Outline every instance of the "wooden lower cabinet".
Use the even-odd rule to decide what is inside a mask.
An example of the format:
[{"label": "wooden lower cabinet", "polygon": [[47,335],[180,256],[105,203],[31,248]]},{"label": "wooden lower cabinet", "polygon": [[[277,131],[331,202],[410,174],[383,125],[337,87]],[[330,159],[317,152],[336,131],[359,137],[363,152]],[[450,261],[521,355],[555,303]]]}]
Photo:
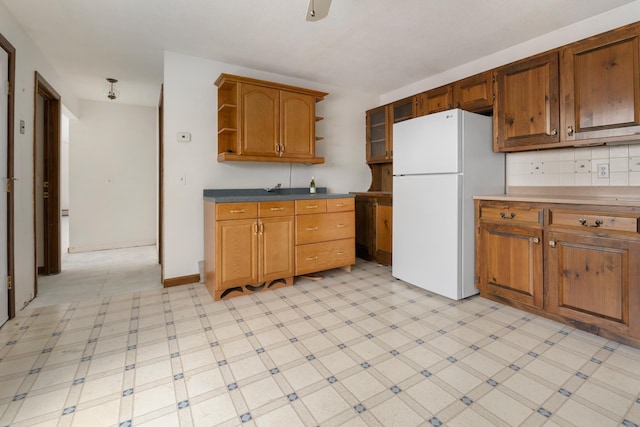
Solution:
[{"label": "wooden lower cabinet", "polygon": [[[285,286],[293,285],[294,267],[294,201],[279,202],[225,203],[220,204],[205,202],[205,282],[209,291],[216,300],[227,297]],[[239,219],[232,219],[234,215]]]},{"label": "wooden lower cabinet", "polygon": [[375,261],[383,265],[391,265],[392,261],[392,197],[391,193],[380,193],[371,192],[367,193],[356,193],[356,254],[358,257],[366,260]]},{"label": "wooden lower cabinet", "polygon": [[480,290],[481,296],[520,308],[629,345],[640,347],[640,240],[640,206],[627,206],[579,205],[487,200],[476,200],[476,285]]},{"label": "wooden lower cabinet", "polygon": [[215,300],[292,285],[295,275],[302,275],[339,267],[348,267],[355,263],[355,240],[354,198],[345,198],[227,203],[204,202],[205,260],[205,285]]},{"label": "wooden lower cabinet", "polygon": [[317,210],[322,210],[323,204],[311,203],[307,200],[297,202],[296,206],[295,253],[295,275],[305,275],[329,269],[343,267],[349,267],[355,263],[355,207],[354,198],[346,198],[342,199],[326,199],[326,212],[316,213]]},{"label": "wooden lower cabinet", "polygon": [[622,337],[631,335],[640,339],[640,243],[622,239],[566,232],[549,232],[547,251],[547,285],[548,289],[547,310],[561,316],[574,326],[596,333],[603,329]]},{"label": "wooden lower cabinet", "polygon": [[543,302],[543,272],[542,268],[543,252],[541,242],[541,230],[527,227],[490,223],[482,223],[480,227],[479,267],[480,287],[482,293],[486,295],[490,294],[500,299],[504,298],[532,306],[542,308]]}]

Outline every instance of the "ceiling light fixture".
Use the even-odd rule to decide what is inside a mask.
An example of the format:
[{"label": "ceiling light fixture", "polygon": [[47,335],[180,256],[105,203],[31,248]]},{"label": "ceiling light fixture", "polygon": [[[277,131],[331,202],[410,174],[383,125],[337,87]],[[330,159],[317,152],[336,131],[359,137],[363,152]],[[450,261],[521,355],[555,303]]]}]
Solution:
[{"label": "ceiling light fixture", "polygon": [[106,79],[108,83],[105,85],[104,90],[104,95],[111,100],[115,100],[120,94],[120,89],[114,85],[119,81],[117,79],[111,78],[106,78]]}]

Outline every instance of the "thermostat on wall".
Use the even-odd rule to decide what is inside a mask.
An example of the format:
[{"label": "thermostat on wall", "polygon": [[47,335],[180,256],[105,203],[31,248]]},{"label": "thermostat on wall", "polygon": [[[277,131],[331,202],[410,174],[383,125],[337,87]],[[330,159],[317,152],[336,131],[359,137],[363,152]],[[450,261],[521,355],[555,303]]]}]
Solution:
[{"label": "thermostat on wall", "polygon": [[188,132],[178,132],[177,135],[177,141],[180,142],[190,142],[191,140],[191,134]]}]

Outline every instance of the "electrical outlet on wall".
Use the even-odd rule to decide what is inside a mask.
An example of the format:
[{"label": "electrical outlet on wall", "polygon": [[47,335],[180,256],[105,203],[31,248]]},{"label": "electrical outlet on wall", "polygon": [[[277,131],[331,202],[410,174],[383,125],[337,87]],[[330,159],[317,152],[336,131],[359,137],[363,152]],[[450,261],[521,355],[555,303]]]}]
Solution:
[{"label": "electrical outlet on wall", "polygon": [[597,177],[600,178],[609,178],[609,163],[601,163],[597,164]]}]

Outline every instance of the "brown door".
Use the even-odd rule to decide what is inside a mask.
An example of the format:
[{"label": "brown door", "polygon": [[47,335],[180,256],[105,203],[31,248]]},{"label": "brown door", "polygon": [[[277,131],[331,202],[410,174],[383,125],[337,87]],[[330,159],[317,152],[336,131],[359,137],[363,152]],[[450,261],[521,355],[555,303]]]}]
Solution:
[{"label": "brown door", "polygon": [[278,150],[280,142],[279,135],[279,90],[260,86],[242,83],[241,88],[241,111],[242,117],[241,138],[242,142],[241,147],[243,155],[268,156],[278,156]]},{"label": "brown door", "polygon": [[15,48],[0,33],[0,52],[2,56],[0,72],[0,102],[0,119],[2,123],[0,127],[0,149],[2,153],[0,157],[4,162],[0,176],[2,183],[0,191],[4,193],[3,200],[0,204],[0,216],[3,220],[0,224],[0,242],[2,246],[0,262],[0,289],[1,294],[0,299],[0,326],[8,319],[15,317],[14,230],[14,153],[14,122],[15,78]]},{"label": "brown door", "polygon": [[263,218],[259,220],[259,260],[260,268],[259,281],[261,282],[290,277],[294,276],[294,217],[290,216],[288,217],[283,217]]},{"label": "brown door", "polygon": [[562,99],[566,102],[563,106],[565,125],[564,130],[566,140],[577,140],[634,135],[640,133],[640,47],[639,36],[635,28],[621,30],[594,37],[573,45],[562,52]]},{"label": "brown door", "polygon": [[305,95],[292,92],[280,91],[280,101],[281,129],[280,133],[281,145],[278,151],[281,156],[307,158],[315,157],[315,98],[310,95]]},{"label": "brown door", "polygon": [[[61,103],[59,94],[53,88],[37,71],[35,77],[34,112],[34,154],[36,167],[34,171],[34,203],[36,215],[42,215],[41,220],[34,218],[34,225],[36,240],[36,268],[39,274],[47,275],[61,273],[60,213],[60,135]],[[38,245],[42,248],[42,252],[38,254]],[[37,280],[34,292],[37,296]],[[42,242],[37,241],[40,236]]]},{"label": "brown door", "polygon": [[493,147],[497,151],[510,151],[509,148],[558,143],[560,141],[559,120],[559,83],[558,52],[548,54],[521,61],[499,69],[496,76],[497,94],[494,119],[494,128],[496,136]]},{"label": "brown door", "polygon": [[480,227],[480,243],[478,252],[479,286],[482,291],[506,299],[541,308],[543,304],[543,263],[542,230],[491,223],[482,223]]},{"label": "brown door", "polygon": [[574,233],[550,232],[547,247],[548,271],[547,285],[549,297],[546,309],[569,319],[576,320],[575,324],[585,327],[595,327],[602,326],[625,335],[640,336],[640,291],[636,285],[640,272],[640,264],[636,261],[640,255],[640,243],[616,238],[597,237]]}]

